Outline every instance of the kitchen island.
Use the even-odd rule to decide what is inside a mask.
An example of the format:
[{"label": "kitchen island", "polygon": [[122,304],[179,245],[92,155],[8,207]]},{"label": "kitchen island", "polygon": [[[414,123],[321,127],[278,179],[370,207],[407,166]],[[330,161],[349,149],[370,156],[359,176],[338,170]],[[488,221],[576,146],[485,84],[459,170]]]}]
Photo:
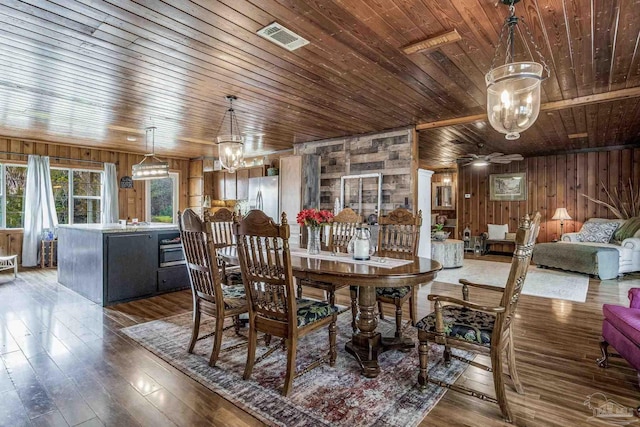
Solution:
[{"label": "kitchen island", "polygon": [[183,259],[178,227],[172,224],[129,225],[125,226],[118,224],[81,224],[77,225],[61,225],[58,229],[58,282],[96,303],[105,306],[125,301],[147,297],[170,291],[188,288],[190,286],[187,269]]}]

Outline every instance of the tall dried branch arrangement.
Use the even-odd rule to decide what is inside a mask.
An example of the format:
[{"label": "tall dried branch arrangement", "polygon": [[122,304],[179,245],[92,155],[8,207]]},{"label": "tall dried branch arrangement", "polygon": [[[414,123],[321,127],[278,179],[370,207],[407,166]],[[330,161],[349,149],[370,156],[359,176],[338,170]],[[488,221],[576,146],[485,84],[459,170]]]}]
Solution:
[{"label": "tall dried branch arrangement", "polygon": [[584,197],[593,202],[606,207],[617,217],[621,219],[627,219],[633,217],[640,216],[640,189],[634,189],[631,179],[629,179],[628,186],[623,186],[622,190],[615,186],[612,191],[608,191],[601,181],[601,185],[608,199],[607,201],[599,200],[584,194],[580,194]]}]

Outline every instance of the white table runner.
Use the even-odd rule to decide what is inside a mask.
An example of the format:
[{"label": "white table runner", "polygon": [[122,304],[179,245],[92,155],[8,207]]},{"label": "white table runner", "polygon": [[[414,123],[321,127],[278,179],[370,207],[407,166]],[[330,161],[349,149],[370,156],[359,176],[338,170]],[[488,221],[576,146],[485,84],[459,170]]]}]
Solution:
[{"label": "white table runner", "polygon": [[397,267],[408,264],[413,263],[413,260],[408,260],[385,257],[377,257],[373,256],[370,260],[365,261],[361,260],[354,260],[350,254],[339,253],[337,254],[332,254],[331,252],[321,251],[320,254],[312,255],[307,254],[306,249],[296,248],[291,247],[290,251],[292,255],[304,256],[309,258],[325,260],[372,266],[391,269]]}]

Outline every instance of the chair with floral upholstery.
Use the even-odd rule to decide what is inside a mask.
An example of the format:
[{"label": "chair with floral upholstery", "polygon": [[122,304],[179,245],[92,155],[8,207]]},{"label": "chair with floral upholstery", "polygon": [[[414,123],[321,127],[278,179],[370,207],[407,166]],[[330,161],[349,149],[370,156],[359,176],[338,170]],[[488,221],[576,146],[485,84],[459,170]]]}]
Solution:
[{"label": "chair with floral upholstery", "polygon": [[[388,215],[379,217],[379,226],[377,255],[382,257],[389,256],[416,256],[420,234],[420,229],[422,222],[422,215],[421,210],[416,216],[406,209],[397,208]],[[376,289],[380,319],[384,319],[382,303],[394,304],[396,308],[396,337],[402,336],[402,308],[405,302],[409,301],[410,324],[414,326],[417,319],[417,286],[406,286],[404,287],[389,287]],[[352,292],[352,301],[356,295]]]},{"label": "chair with floral upholstery", "polygon": [[[510,423],[513,418],[506,397],[503,377],[502,354],[506,352],[509,374],[517,392],[523,394],[523,389],[517,373],[513,340],[512,323],[539,230],[540,214],[536,213],[532,220],[528,215],[523,218],[516,234],[516,248],[513,255],[510,271],[505,288],[474,283],[461,279],[463,300],[437,295],[429,295],[428,299],[434,302],[435,311],[422,319],[417,324],[419,344],[419,367],[418,384],[425,388],[429,382],[458,391],[498,404],[505,420]],[[433,341],[444,346],[443,360],[448,364],[453,357],[493,373],[495,398],[478,391],[472,390],[462,385],[449,384],[428,375],[428,341]],[[474,287],[502,294],[500,303],[494,306],[481,305],[469,301],[469,287]],[[475,351],[490,355],[491,367],[452,354],[451,347]]]},{"label": "chair with floral upholstery", "polygon": [[234,320],[234,326],[239,333],[239,315],[248,312],[248,308],[244,286],[232,286],[222,287],[220,274],[218,268],[211,224],[209,220],[202,221],[198,215],[191,209],[186,209],[184,213],[178,212],[180,233],[193,295],[193,327],[188,352],[192,353],[197,340],[205,338],[209,335],[198,338],[201,318],[201,314],[209,315],[215,317],[214,345],[209,362],[210,367],[215,365],[220,353],[225,319],[231,316]]},{"label": "chair with floral upholstery", "polygon": [[[241,220],[235,219],[233,228],[237,243],[238,257],[249,302],[249,349],[243,379],[249,379],[254,366],[258,332],[285,339],[287,351],[287,364],[284,388],[282,393],[285,397],[290,393],[294,378],[328,361],[330,366],[334,366],[337,354],[336,347],[336,319],[339,308],[326,302],[295,298],[294,278],[292,272],[289,244],[289,227],[285,213],[282,213],[280,226],[260,210],[252,210]],[[329,326],[329,353],[300,370],[296,372],[296,357],[298,338],[324,326]]]}]

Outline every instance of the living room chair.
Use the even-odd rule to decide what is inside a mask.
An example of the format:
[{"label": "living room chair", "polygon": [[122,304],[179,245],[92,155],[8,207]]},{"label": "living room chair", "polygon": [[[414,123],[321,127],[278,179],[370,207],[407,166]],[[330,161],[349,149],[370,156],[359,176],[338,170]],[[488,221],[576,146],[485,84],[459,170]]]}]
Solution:
[{"label": "living room chair", "polygon": [[[235,245],[235,240],[232,229],[233,211],[226,208],[219,208],[212,214],[210,210],[205,210],[203,218],[211,223],[213,241],[216,249],[227,247]],[[221,277],[223,285],[232,286],[243,285],[239,266],[228,266],[222,259],[218,258],[217,262],[221,273]]]},{"label": "living room chair", "polygon": [[[511,422],[513,418],[507,401],[503,379],[502,354],[506,352],[509,374],[516,390],[521,395],[524,391],[517,373],[513,337],[512,325],[521,291],[524,284],[536,239],[539,231],[540,213],[536,213],[532,220],[528,215],[523,218],[516,233],[516,248],[513,255],[510,272],[504,289],[498,287],[473,283],[461,278],[463,300],[431,293],[427,298],[434,303],[435,311],[422,319],[417,324],[419,344],[419,367],[418,385],[425,388],[428,382],[498,404],[506,422]],[[444,346],[443,358],[448,365],[452,357],[493,373],[495,398],[462,385],[450,384],[430,377],[428,371],[429,340]],[[475,287],[503,294],[499,304],[495,306],[487,306],[474,303],[469,300],[469,287]],[[474,351],[490,355],[491,367],[451,354],[451,347]]]},{"label": "living room chair", "polygon": [[[379,217],[379,226],[377,256],[381,257],[392,256],[416,256],[420,234],[420,229],[422,222],[422,214],[420,210],[416,216],[404,208],[397,208],[388,215]],[[396,337],[402,337],[402,308],[405,302],[409,301],[410,322],[413,326],[417,320],[417,286],[406,286],[404,287],[388,287],[376,289],[379,314],[380,318],[384,319],[382,303],[394,304],[396,309]],[[357,298],[357,294],[352,290],[351,298],[353,303]]]},{"label": "living room chair", "polygon": [[[629,307],[610,304],[603,304],[603,314],[602,337],[600,343],[600,348],[603,356],[597,360],[599,366],[605,368],[609,367],[609,356],[623,357],[638,373],[638,382],[640,385],[640,288],[631,288],[628,292],[628,297],[630,301]],[[607,352],[610,345],[617,351],[617,354]]]},{"label": "living room chair", "polygon": [[204,222],[192,209],[186,209],[183,213],[178,212],[179,228],[193,296],[193,324],[191,341],[187,352],[192,353],[197,340],[206,338],[208,335],[198,338],[201,318],[202,313],[215,318],[214,344],[209,362],[209,366],[215,366],[221,349],[225,318],[232,317],[234,320],[234,325],[237,334],[240,330],[239,315],[248,312],[248,307],[244,286],[236,286],[222,287],[220,274],[218,268],[216,250],[214,246],[211,222],[205,217]]},{"label": "living room chair", "polygon": [[[285,212],[281,218],[281,224],[274,223],[272,219],[259,210],[252,210],[241,220],[234,220],[234,233],[236,238],[240,265],[249,302],[249,348],[243,379],[249,379],[254,366],[258,332],[263,332],[268,335],[284,338],[287,350],[287,363],[285,380],[282,395],[289,396],[294,378],[328,361],[330,365],[334,366],[337,354],[336,347],[336,321],[338,308],[322,301],[296,299],[289,246],[290,231]],[[296,357],[298,338],[328,324],[329,334],[329,350],[327,355],[311,363],[300,371],[296,371]]]},{"label": "living room chair", "polygon": [[[355,232],[356,228],[362,221],[362,217],[350,208],[345,208],[334,217],[330,227],[328,247],[331,252],[335,252],[346,253],[348,245]],[[298,280],[298,297],[302,297],[302,287],[307,286],[323,290],[327,295],[327,300],[331,305],[335,305],[335,291],[347,285],[337,285],[333,283],[310,280]]]}]

